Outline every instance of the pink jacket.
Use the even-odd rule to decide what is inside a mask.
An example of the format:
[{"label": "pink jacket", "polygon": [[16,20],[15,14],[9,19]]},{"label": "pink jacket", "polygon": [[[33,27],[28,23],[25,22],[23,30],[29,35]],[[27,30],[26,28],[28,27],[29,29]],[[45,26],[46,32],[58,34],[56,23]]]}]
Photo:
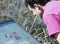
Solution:
[{"label": "pink jacket", "polygon": [[45,10],[43,15],[43,19],[46,25],[48,32],[49,36],[50,36],[56,33],[60,32],[60,1],[50,1],[52,2],[48,2],[45,7]]}]

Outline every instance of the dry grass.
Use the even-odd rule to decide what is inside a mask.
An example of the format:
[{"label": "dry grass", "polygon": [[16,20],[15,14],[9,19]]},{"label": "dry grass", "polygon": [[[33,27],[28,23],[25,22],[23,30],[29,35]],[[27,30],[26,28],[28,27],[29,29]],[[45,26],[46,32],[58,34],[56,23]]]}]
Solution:
[{"label": "dry grass", "polygon": [[[24,6],[24,0],[1,0],[0,3],[2,3],[2,5],[0,4],[2,6],[2,8],[0,8],[0,22],[5,20],[6,21],[7,20],[13,19],[16,22],[23,28],[34,37],[35,37],[37,40],[40,41],[42,44],[56,44],[56,40],[54,40],[53,38],[51,38],[48,35],[46,30],[46,26],[44,25],[43,20],[40,17],[34,16],[26,9],[26,7]],[[2,8],[4,8],[2,9]],[[3,5],[3,6],[2,6]]]}]

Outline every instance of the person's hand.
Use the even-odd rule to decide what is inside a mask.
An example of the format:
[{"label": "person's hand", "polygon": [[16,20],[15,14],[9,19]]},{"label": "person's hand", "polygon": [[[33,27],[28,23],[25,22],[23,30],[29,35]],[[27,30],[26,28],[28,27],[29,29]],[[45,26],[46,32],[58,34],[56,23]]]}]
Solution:
[{"label": "person's hand", "polygon": [[35,12],[37,16],[40,15],[41,17],[44,11],[43,6],[37,5],[39,4],[34,4],[36,10],[35,11],[37,12]]}]

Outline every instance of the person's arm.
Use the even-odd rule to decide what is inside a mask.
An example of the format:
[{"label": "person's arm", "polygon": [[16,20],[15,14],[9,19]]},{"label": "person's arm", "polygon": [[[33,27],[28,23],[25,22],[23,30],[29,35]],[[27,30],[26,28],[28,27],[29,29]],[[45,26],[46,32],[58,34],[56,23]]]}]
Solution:
[{"label": "person's arm", "polygon": [[48,33],[50,37],[55,36],[53,37],[57,39],[56,40],[60,43],[60,27],[59,20],[59,16],[53,16],[53,14],[49,15],[44,16],[44,21],[47,27]]},{"label": "person's arm", "polygon": [[54,36],[55,38],[59,43],[60,44],[60,33],[56,33]]}]

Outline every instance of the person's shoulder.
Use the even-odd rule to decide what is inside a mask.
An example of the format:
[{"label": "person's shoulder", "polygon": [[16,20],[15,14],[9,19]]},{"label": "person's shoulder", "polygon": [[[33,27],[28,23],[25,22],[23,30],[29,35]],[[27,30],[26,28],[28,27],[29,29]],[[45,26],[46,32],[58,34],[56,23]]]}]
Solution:
[{"label": "person's shoulder", "polygon": [[60,1],[50,1],[52,2],[48,2],[45,6],[44,13],[44,15],[53,14],[57,14],[60,10]]},{"label": "person's shoulder", "polygon": [[60,1],[51,1],[47,3],[46,6],[46,7],[51,6],[55,6],[56,4],[56,6],[60,5]]}]

